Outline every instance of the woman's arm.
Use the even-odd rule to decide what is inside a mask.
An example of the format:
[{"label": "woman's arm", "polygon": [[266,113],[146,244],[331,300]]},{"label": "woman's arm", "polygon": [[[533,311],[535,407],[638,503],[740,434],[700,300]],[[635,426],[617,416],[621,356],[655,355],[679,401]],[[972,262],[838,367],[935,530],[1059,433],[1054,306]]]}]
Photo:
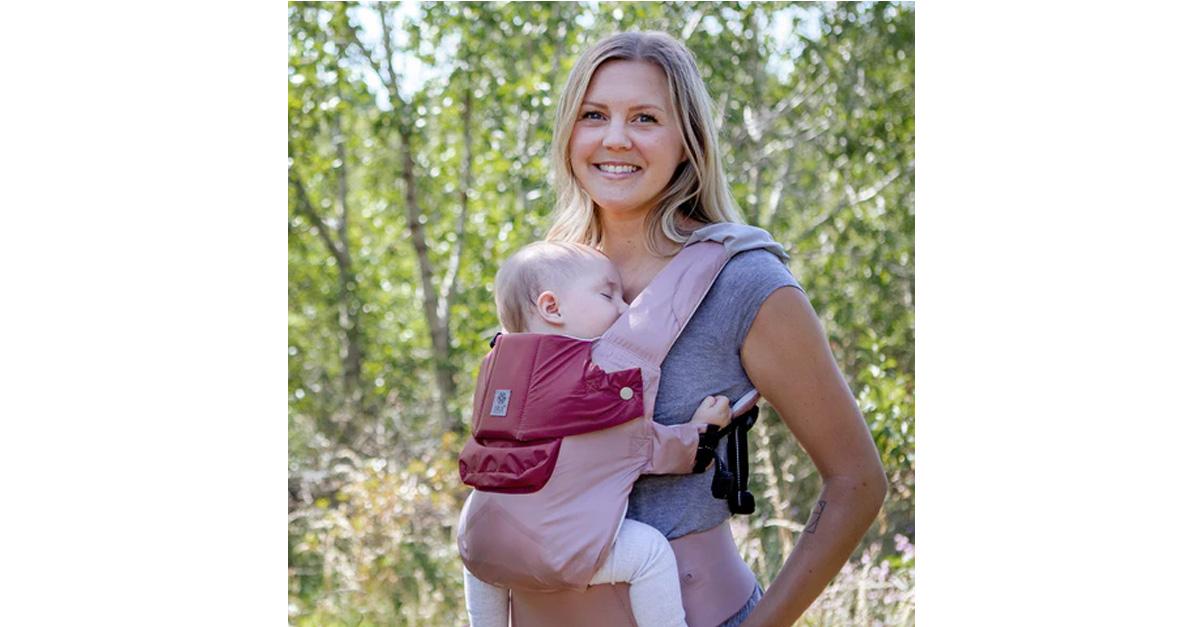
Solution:
[{"label": "woman's arm", "polygon": [[823,328],[806,296],[798,289],[781,288],[772,293],[763,303],[749,331],[741,351],[742,365],[756,388],[769,401],[813,461],[822,478],[823,488],[797,545],[742,627],[791,625],[816,598],[849,557],[869,527],[882,504],[887,484],[877,449],[849,389],[832,356]]}]

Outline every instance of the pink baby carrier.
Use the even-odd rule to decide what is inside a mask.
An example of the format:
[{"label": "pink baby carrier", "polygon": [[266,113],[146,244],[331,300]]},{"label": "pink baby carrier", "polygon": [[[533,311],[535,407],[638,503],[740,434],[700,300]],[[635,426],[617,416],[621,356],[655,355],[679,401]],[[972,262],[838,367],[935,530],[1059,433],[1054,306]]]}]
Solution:
[{"label": "pink baby carrier", "polygon": [[[607,556],[623,518],[632,484],[642,474],[679,474],[693,472],[699,438],[694,425],[663,426],[652,420],[662,361],[728,260],[738,252],[762,247],[786,259],[781,247],[759,228],[721,222],[698,230],[606,333],[593,341],[548,334],[500,334],[480,368],[473,404],[472,436],[460,456],[460,476],[475,488],[463,509],[458,530],[458,547],[466,568],[481,580],[513,589],[513,624],[579,624],[583,618],[561,616],[563,599],[590,597],[587,585]],[[689,625],[717,623],[747,600],[757,582],[735,551],[727,524],[671,542],[676,550]],[[686,556],[679,547],[704,544],[709,566],[724,562],[733,580],[688,589],[697,574],[699,550]],[[735,415],[750,409],[758,395],[752,392],[734,404]],[[626,598],[621,608],[628,617]]]}]

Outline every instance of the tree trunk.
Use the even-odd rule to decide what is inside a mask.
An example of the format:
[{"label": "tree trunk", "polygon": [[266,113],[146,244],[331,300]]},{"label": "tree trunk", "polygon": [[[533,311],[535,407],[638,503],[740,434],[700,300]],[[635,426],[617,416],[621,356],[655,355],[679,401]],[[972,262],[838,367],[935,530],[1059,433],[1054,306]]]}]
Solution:
[{"label": "tree trunk", "polygon": [[[293,189],[297,208],[317,230],[318,236],[335,261],[338,273],[338,324],[342,334],[343,345],[339,348],[343,363],[343,384],[344,402],[348,407],[357,408],[362,396],[359,381],[362,357],[359,340],[358,309],[354,287],[354,270],[343,223],[338,225],[337,240],[317,211],[309,196],[302,177],[295,166],[289,168],[289,183]],[[345,184],[343,180],[337,196],[345,218]],[[350,421],[342,421],[342,428],[346,428]],[[344,172],[339,172],[339,178],[344,176]],[[289,143],[289,156],[291,156],[291,147]]]},{"label": "tree trunk", "polygon": [[343,385],[344,401],[350,408],[359,409],[363,396],[361,382],[361,366],[363,359],[359,335],[359,317],[360,305],[358,301],[348,232],[349,212],[348,206],[347,159],[344,135],[341,128],[340,117],[335,115],[332,122],[333,139],[339,164],[336,169],[338,182],[337,207],[340,217],[337,230],[340,250],[344,253],[338,257],[339,281],[339,324],[343,337],[341,352],[343,367]]},{"label": "tree trunk", "polygon": [[411,132],[406,128],[400,130],[402,174],[405,185],[405,193],[410,240],[417,255],[422,292],[423,309],[430,334],[434,357],[435,391],[438,419],[448,429],[457,424],[457,420],[453,420],[449,408],[449,401],[454,395],[454,385],[449,362],[450,342],[448,326],[438,315],[439,292],[435,287],[426,233],[420,219],[420,211],[417,199]]},{"label": "tree trunk", "polygon": [[[353,43],[362,50],[366,59],[388,91],[390,103],[395,112],[400,140],[400,175],[405,184],[405,201],[410,239],[418,259],[423,309],[430,335],[434,358],[435,404],[438,420],[447,430],[460,431],[461,426],[457,417],[451,415],[450,402],[456,394],[452,363],[450,359],[451,337],[449,326],[449,305],[453,296],[457,267],[449,269],[444,277],[441,290],[437,289],[424,226],[421,221],[413,154],[412,128],[402,121],[408,109],[400,94],[398,76],[394,66],[391,39],[392,26],[385,6],[381,3],[376,5],[382,28],[381,40],[386,54],[381,65],[355,35]],[[462,237],[462,222],[466,216],[460,216],[460,242]]]}]

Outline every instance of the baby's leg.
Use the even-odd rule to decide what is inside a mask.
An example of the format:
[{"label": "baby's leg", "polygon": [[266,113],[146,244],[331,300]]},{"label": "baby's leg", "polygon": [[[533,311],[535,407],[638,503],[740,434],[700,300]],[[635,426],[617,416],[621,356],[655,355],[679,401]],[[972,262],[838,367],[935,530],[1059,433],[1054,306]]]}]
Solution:
[{"label": "baby's leg", "polygon": [[622,524],[615,543],[607,559],[590,583],[594,584],[622,582],[630,582],[630,598],[633,611],[639,627],[686,627],[675,558],[667,539],[654,528],[634,520],[626,519]]},{"label": "baby's leg", "polygon": [[468,615],[471,627],[507,627],[509,622],[509,589],[491,585],[477,578],[464,568],[464,585]]}]

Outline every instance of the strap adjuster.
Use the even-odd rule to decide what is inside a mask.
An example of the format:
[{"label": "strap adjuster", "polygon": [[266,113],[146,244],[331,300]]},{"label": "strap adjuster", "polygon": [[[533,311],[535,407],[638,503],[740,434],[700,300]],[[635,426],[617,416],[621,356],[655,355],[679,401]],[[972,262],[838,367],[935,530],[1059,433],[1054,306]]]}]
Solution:
[{"label": "strap adjuster", "polygon": [[[756,405],[744,414],[736,418],[724,429],[720,429],[713,425],[709,425],[700,437],[693,473],[703,472],[711,462],[715,461],[716,465],[711,486],[711,491],[714,498],[726,500],[732,514],[749,514],[755,510],[754,499],[748,488],[749,468],[747,435],[749,430],[757,421],[759,409]],[[727,444],[728,465],[716,455],[716,446],[719,439],[730,434]]]},{"label": "strap adjuster", "polygon": [[694,475],[705,471],[713,460],[717,459],[716,454],[716,448],[722,432],[721,428],[715,425],[709,424],[701,435],[697,449],[696,458],[692,471]]}]

